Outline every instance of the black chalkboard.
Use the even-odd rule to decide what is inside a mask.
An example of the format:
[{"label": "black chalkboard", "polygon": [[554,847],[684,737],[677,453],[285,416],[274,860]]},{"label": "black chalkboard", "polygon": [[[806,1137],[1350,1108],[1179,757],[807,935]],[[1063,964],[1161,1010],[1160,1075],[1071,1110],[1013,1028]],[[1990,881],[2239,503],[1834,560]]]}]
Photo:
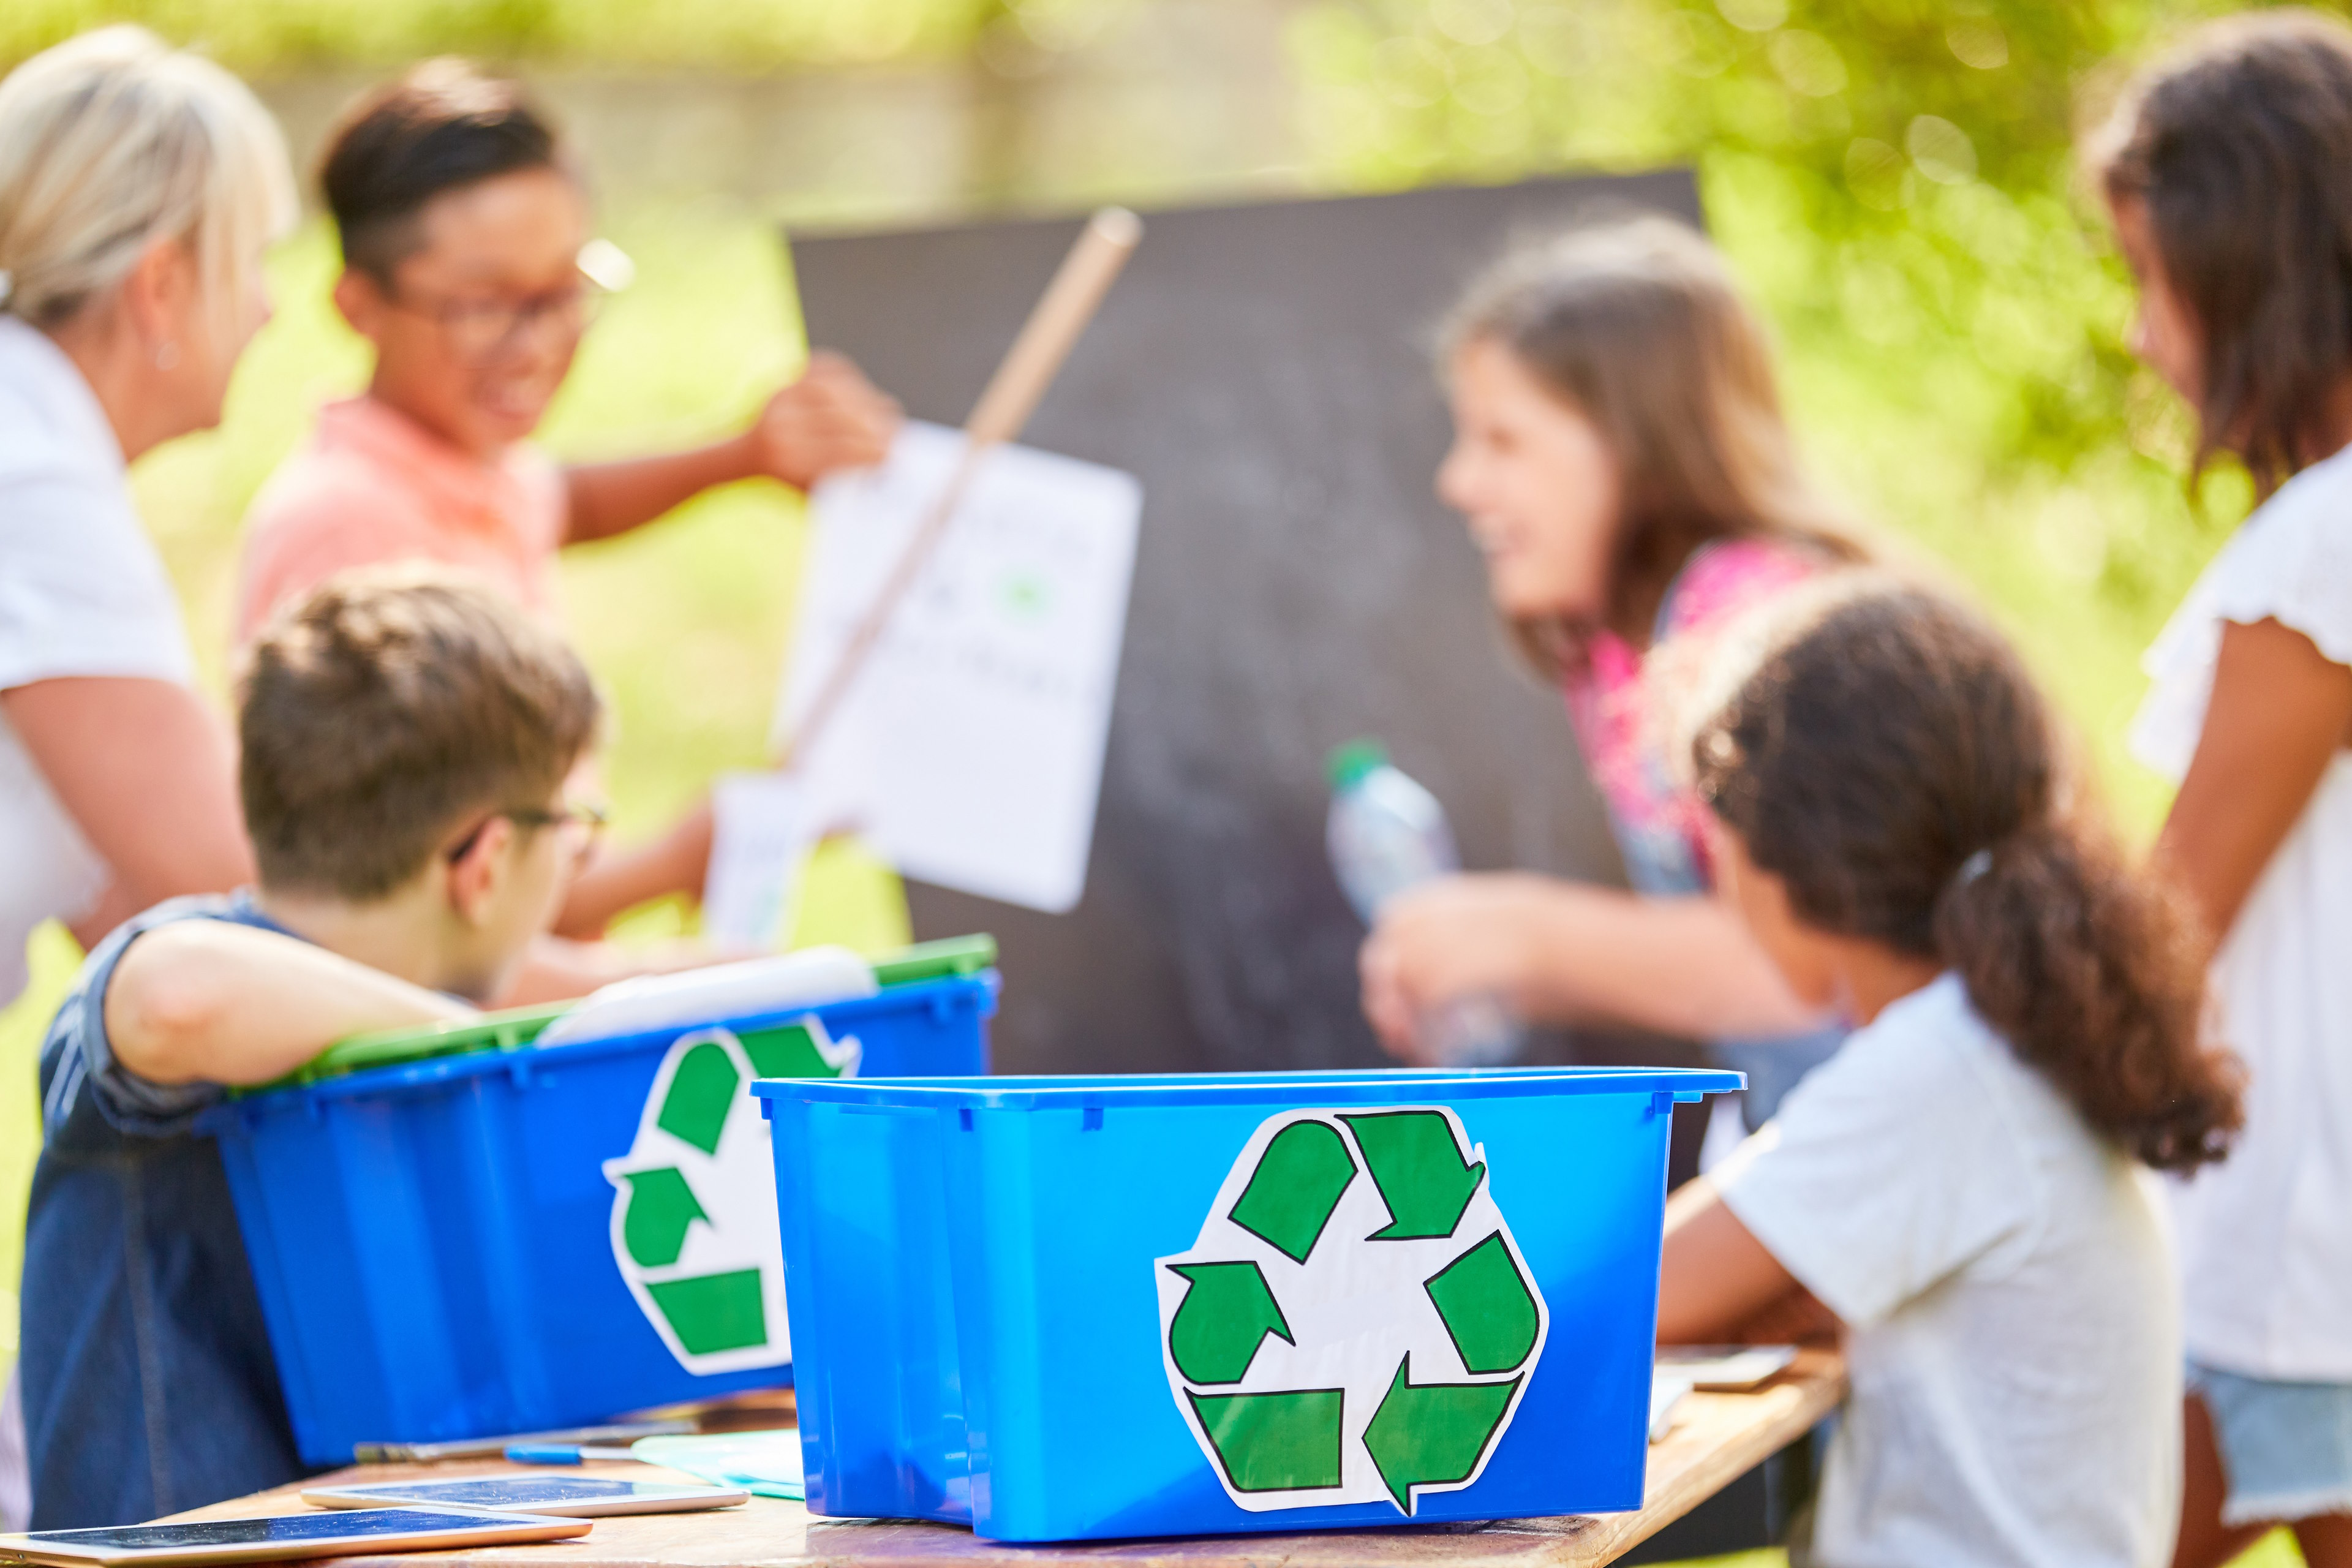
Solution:
[{"label": "black chalkboard", "polygon": [[[1466,864],[1621,879],[1617,857],[1558,699],[1513,667],[1495,622],[1474,548],[1431,488],[1450,429],[1433,367],[1433,328],[1463,282],[1511,239],[1601,212],[1660,209],[1698,221],[1695,183],[1679,172],[1149,213],[1142,247],[1024,434],[1029,444],[1133,471],[1145,492],[1141,541],[1086,896],[1076,911],[1055,918],[921,885],[908,889],[919,937],[991,930],[1001,939],[1005,988],[995,1036],[999,1071],[1107,1071],[1351,1066],[1381,1059],[1359,1011],[1354,961],[1363,931],[1337,889],[1323,849],[1327,751],[1354,735],[1374,735],[1447,805]],[[958,425],[1077,230],[1076,216],[887,233],[793,237],[793,259],[811,342],[847,352],[917,416]]]}]

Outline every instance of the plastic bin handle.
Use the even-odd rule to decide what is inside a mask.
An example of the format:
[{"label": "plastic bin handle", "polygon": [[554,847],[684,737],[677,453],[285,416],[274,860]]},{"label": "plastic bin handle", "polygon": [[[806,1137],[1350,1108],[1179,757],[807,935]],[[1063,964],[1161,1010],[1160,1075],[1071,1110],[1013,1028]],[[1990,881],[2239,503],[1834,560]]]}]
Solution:
[{"label": "plastic bin handle", "polygon": [[289,1085],[305,1085],[373,1068],[482,1050],[517,1050],[530,1044],[545,1027],[574,1004],[559,1002],[484,1014],[474,1019],[352,1037],[332,1045],[294,1073],[255,1089],[233,1092],[231,1098]]},{"label": "plastic bin handle", "polygon": [[946,978],[974,975],[992,966],[998,959],[998,946],[992,935],[982,933],[912,945],[873,963],[876,983],[884,987]]}]

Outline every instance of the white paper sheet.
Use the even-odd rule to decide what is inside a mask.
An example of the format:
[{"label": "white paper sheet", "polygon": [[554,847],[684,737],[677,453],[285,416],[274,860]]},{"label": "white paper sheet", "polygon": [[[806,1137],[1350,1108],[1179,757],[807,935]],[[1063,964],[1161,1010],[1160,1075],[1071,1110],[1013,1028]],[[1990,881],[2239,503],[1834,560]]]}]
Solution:
[{"label": "white paper sheet", "polygon": [[821,833],[797,776],[772,773],[737,773],[721,775],[713,784],[713,839],[702,899],[702,931],[709,941],[732,947],[764,948],[781,945],[789,936],[801,860]]},{"label": "white paper sheet", "polygon": [[[797,763],[807,803],[833,826],[852,826],[906,876],[1051,913],[1074,908],[1083,892],[1138,535],[1141,487],[1129,473],[1029,448],[1007,446],[991,453],[956,516],[828,729]],[[777,734],[790,734],[959,458],[961,436],[935,426],[909,424],[884,468],[826,481],[814,496],[815,533]]]}]

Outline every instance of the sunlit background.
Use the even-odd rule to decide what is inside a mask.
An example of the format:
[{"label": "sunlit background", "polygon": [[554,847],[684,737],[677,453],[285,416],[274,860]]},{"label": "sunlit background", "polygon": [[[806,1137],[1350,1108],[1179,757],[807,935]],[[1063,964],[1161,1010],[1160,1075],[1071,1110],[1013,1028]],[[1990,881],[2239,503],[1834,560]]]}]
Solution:
[{"label": "sunlit background", "polygon": [[[2128,826],[2145,836],[2165,804],[2161,784],[2124,759],[2120,734],[2139,691],[2137,656],[2248,500],[2241,479],[2222,473],[2194,505],[2182,489],[2185,414],[2121,349],[2130,297],[2070,149],[2129,63],[2218,5],[2088,0],[164,0],[127,5],[13,0],[0,9],[0,68],[94,24],[130,18],[205,48],[251,80],[283,121],[305,169],[325,122],[360,87],[423,54],[469,53],[531,79],[586,155],[610,235],[638,261],[638,282],[600,321],[545,435],[564,456],[611,456],[729,429],[803,353],[779,226],[926,220],[1117,199],[1135,205],[1695,163],[1712,229],[1780,334],[1796,425],[1819,469],[1861,514],[1941,561],[2002,616],[2082,728]],[[620,712],[608,775],[623,837],[658,827],[719,768],[757,763],[787,634],[801,541],[798,508],[771,487],[711,494],[656,530],[570,554],[562,576],[571,625]],[[220,689],[239,517],[319,403],[353,389],[365,362],[326,303],[333,246],[314,218],[275,262],[278,313],[241,370],[224,429],[157,452],[137,472],[142,505],[182,593],[208,679]],[[892,890],[868,868],[838,858],[819,875],[800,934],[885,943],[903,928]],[[34,1138],[27,1038],[1,1042],[0,1212],[19,1212]],[[0,1296],[0,1360],[13,1352],[14,1303]],[[656,910],[640,931],[674,928],[679,913]]]}]

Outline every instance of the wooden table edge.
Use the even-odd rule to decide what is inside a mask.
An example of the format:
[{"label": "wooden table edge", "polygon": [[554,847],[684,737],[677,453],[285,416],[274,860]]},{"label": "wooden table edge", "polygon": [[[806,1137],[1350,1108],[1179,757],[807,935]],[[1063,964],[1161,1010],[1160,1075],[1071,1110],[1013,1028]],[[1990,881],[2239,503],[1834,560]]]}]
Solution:
[{"label": "wooden table edge", "polygon": [[[973,1564],[1118,1558],[1125,1568],[1160,1563],[1200,1568],[1274,1561],[1297,1563],[1424,1560],[1455,1568],[1543,1564],[1547,1568],[1584,1568],[1613,1562],[1806,1433],[1841,1404],[1848,1388],[1843,1359],[1834,1351],[1806,1351],[1782,1373],[1751,1392],[1689,1394],[1667,1436],[1649,1448],[1644,1506],[1635,1511],[1389,1530],[1246,1534],[1026,1545],[983,1541],[960,1527],[905,1521],[833,1521],[807,1514],[797,1504],[754,1498],[746,1513],[657,1515],[597,1521],[608,1534],[635,1535],[661,1521],[688,1534],[723,1519],[759,1520],[778,1507],[799,1512],[811,1537],[801,1553],[751,1543],[740,1556],[669,1555],[614,1542],[609,1554],[582,1555],[596,1539],[450,1552],[415,1552],[320,1560],[348,1568],[518,1568],[537,1559],[552,1568],[658,1568],[670,1563],[815,1563]],[[423,1471],[450,1479],[532,1468],[478,1461],[427,1467],[359,1467],[169,1517],[175,1521],[300,1510],[299,1491],[340,1480],[382,1480]],[[646,1467],[591,1465],[589,1473],[626,1471],[650,1479],[693,1480]],[[860,1551],[851,1542],[869,1531],[877,1552]],[[922,1550],[936,1536],[938,1551]]]},{"label": "wooden table edge", "polygon": [[[1842,1405],[1850,1388],[1843,1355],[1836,1351],[1808,1349],[1780,1374],[1753,1391],[1732,1394],[1693,1393],[1672,1431],[1650,1450],[1651,1480],[1643,1508],[1637,1512],[1586,1516],[1591,1528],[1582,1537],[1604,1547],[1604,1555],[1571,1557],[1568,1563],[1609,1563],[1685,1516],[1738,1478],[1807,1434]],[[1676,1466],[1681,1443],[1699,1441],[1694,1428],[1729,1409],[1749,1406],[1762,1399],[1777,1405],[1769,1416],[1691,1460]]]}]

